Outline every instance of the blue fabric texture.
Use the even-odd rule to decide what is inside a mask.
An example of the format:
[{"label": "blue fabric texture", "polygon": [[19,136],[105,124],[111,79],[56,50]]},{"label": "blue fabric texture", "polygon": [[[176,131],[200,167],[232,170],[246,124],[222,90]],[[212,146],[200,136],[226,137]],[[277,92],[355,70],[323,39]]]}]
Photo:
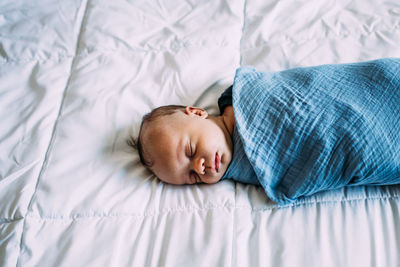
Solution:
[{"label": "blue fabric texture", "polygon": [[258,180],[255,172],[244,151],[243,144],[236,127],[234,127],[232,142],[233,140],[233,155],[232,160],[227,170],[221,179],[232,179],[239,182],[249,184],[258,185],[260,184]]},{"label": "blue fabric texture", "polygon": [[[250,163],[259,183],[271,199],[279,204],[291,203],[301,196],[307,196],[321,191],[356,185],[387,185],[400,183],[400,59],[382,59],[373,61],[359,63],[298,68],[272,73],[259,72],[249,67],[242,67],[237,70],[233,86],[233,104],[236,122],[235,127],[241,142],[234,142],[234,156],[226,174],[238,181],[249,181],[255,183],[254,178],[248,178],[253,174],[249,171],[240,179],[244,165]],[[244,152],[248,159],[242,158]],[[234,159],[239,155],[240,160]]]}]

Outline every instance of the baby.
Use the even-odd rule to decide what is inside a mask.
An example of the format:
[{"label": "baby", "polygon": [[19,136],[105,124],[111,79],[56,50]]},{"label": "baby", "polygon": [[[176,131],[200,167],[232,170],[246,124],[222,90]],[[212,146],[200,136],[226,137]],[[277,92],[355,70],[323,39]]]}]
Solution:
[{"label": "baby", "polygon": [[215,183],[223,179],[233,179],[240,182],[261,185],[272,200],[282,205],[296,201],[300,197],[306,196],[322,191],[357,185],[385,185],[400,184],[400,59],[383,59],[368,62],[299,68],[273,73],[260,72],[248,67],[238,68],[233,85],[224,91],[218,101],[220,116],[209,115],[204,109],[188,106],[167,106],[157,108],[143,118],[138,139],[128,142],[138,149],[141,161],[161,180],[173,184]]},{"label": "baby", "polygon": [[[204,109],[188,106],[188,107],[172,105],[157,108],[143,118],[139,135],[135,146],[138,149],[141,161],[148,168],[161,180],[168,183],[173,184],[216,183],[221,179],[230,164],[232,157],[232,135],[235,121],[232,106],[227,107],[221,116],[217,116],[209,115]],[[129,143],[133,145],[134,141]]]}]

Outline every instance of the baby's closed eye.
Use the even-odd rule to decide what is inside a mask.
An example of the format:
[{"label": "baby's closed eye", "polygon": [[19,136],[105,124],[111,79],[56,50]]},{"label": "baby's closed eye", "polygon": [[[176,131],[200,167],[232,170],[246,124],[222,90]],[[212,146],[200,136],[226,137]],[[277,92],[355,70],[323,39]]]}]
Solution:
[{"label": "baby's closed eye", "polygon": [[187,151],[186,153],[189,158],[193,158],[193,157],[195,154],[195,150],[194,150],[192,145],[189,141],[187,147]]}]

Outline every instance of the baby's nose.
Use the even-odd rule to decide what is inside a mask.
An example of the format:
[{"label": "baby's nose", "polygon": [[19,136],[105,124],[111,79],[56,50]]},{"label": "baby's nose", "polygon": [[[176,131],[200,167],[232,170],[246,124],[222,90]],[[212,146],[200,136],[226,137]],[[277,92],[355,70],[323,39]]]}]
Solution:
[{"label": "baby's nose", "polygon": [[205,168],[205,159],[203,158],[199,158],[195,160],[194,165],[194,170],[199,174],[204,174]]}]

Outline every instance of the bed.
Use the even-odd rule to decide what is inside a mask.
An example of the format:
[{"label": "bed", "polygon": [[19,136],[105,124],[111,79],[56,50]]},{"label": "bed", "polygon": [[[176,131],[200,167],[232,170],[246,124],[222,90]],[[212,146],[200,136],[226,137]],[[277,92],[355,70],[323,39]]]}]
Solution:
[{"label": "bed", "polygon": [[225,181],[212,185],[174,186],[162,183],[141,165],[137,154],[125,143],[128,136],[137,134],[142,116],[155,107],[166,104],[196,105],[204,107],[212,114],[218,114],[217,97],[232,83],[236,68],[248,65],[264,71],[276,71],[299,66],[355,62],[387,57],[400,57],[400,3],[395,0],[325,0],[159,1],[104,0],[44,1],[2,0],[0,6],[0,264],[5,267],[26,266],[343,266],[400,266],[400,186],[370,187],[356,187],[320,193],[286,206],[278,206],[268,198],[260,187]]}]

